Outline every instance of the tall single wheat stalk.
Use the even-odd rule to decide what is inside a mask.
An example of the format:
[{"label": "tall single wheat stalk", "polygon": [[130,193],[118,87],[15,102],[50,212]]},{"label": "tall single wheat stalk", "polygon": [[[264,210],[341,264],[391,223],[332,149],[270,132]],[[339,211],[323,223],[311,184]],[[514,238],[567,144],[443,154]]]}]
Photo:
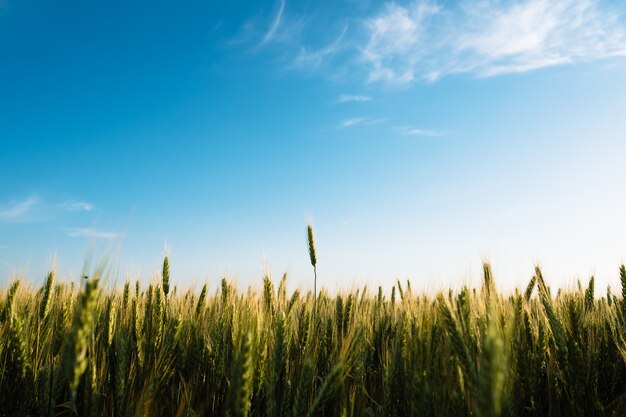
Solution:
[{"label": "tall single wheat stalk", "polygon": [[310,258],[311,265],[313,266],[314,272],[314,303],[313,307],[314,313],[316,310],[316,300],[317,296],[316,285],[317,276],[316,269],[316,253],[314,239],[313,229],[310,223],[307,227],[307,235],[308,247]]}]

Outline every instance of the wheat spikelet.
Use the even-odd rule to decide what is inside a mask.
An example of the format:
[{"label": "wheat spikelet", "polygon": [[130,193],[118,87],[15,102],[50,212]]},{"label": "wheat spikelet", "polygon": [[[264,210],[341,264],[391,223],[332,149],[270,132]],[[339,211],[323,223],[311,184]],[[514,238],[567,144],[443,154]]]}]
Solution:
[{"label": "wheat spikelet", "polygon": [[242,340],[240,354],[240,363],[241,369],[239,377],[239,384],[237,393],[235,414],[240,417],[248,416],[251,404],[250,397],[252,393],[253,367],[252,348],[252,336],[250,332],[244,334]]},{"label": "wheat spikelet", "polygon": [[535,271],[540,300],[543,306],[555,340],[557,348],[562,354],[562,359],[565,360],[568,351],[566,339],[566,335],[561,323],[556,315],[550,295],[543,279],[541,271],[539,267],[535,267]]},{"label": "wheat spikelet", "polygon": [[50,309],[50,304],[53,293],[54,287],[53,288],[54,282],[54,270],[51,270],[48,274],[43,291],[43,294],[40,306],[39,316],[42,321],[46,319],[49,313]]},{"label": "wheat spikelet", "polygon": [[12,308],[8,318],[8,325],[2,335],[3,340],[0,344],[0,358],[2,358],[2,365],[0,369],[0,413],[8,415],[28,415],[36,392],[35,382],[33,372],[33,363],[30,357],[22,318]]},{"label": "wheat spikelet", "polygon": [[278,301],[281,308],[284,308],[285,304],[287,300],[287,273],[285,272],[282,277],[279,286],[277,294]]},{"label": "wheat spikelet", "polygon": [[119,337],[115,338],[114,348],[115,356],[114,394],[116,403],[119,409],[125,395],[126,383],[128,377],[129,365],[129,339],[128,335],[121,332]]},{"label": "wheat spikelet", "polygon": [[489,311],[486,338],[480,362],[480,367],[478,375],[478,403],[479,415],[483,417],[496,417],[500,415],[502,410],[502,399],[506,375],[505,373],[506,367],[504,343],[503,337],[496,314],[493,303],[490,304]]},{"label": "wheat spikelet", "polygon": [[315,246],[313,230],[312,225],[308,224],[307,227],[307,238],[308,248],[310,259],[311,264],[314,270],[314,289],[313,293],[314,299],[314,303],[313,310],[316,311],[316,304],[317,294],[316,285],[317,277],[316,268],[317,260]]},{"label": "wheat spikelet", "polygon": [[316,252],[315,248],[314,235],[312,225],[308,224],[310,225],[307,225],[307,236],[308,248],[310,259],[311,264],[315,269],[316,265]]},{"label": "wheat spikelet", "polygon": [[226,304],[229,302],[231,289],[230,290],[230,286],[225,278],[222,278],[221,283],[222,304]]},{"label": "wheat spikelet", "polygon": [[155,287],[155,292],[154,315],[153,313],[154,321],[153,326],[154,340],[155,346],[160,345],[161,341],[164,323],[164,307],[163,292],[160,286]]},{"label": "wheat spikelet", "polygon": [[24,331],[22,319],[12,310],[10,310],[9,317],[9,328],[8,347],[9,357],[13,364],[19,371],[22,378],[26,377],[31,368],[29,355],[24,336]]},{"label": "wheat spikelet", "polygon": [[96,277],[88,281],[80,298],[80,304],[76,311],[73,326],[71,338],[72,343],[68,344],[63,360],[63,366],[65,370],[67,379],[69,380],[73,400],[76,401],[76,393],[81,377],[87,368],[88,361],[87,356],[87,348],[93,324],[94,312],[99,279]]},{"label": "wheat spikelet", "polygon": [[162,280],[163,292],[165,296],[166,297],[167,297],[169,292],[170,286],[169,264],[169,257],[165,256],[163,263],[162,274]]},{"label": "wheat spikelet", "polygon": [[272,314],[274,309],[274,303],[273,296],[274,292],[273,285],[269,277],[270,276],[265,275],[263,279],[263,300],[264,310],[266,314]]},{"label": "wheat spikelet", "polygon": [[134,349],[137,359],[139,367],[142,368],[144,364],[143,336],[141,331],[142,327],[140,321],[139,314],[139,310],[138,299],[134,298],[132,301],[132,329],[134,344]]},{"label": "wheat spikelet", "polygon": [[619,269],[619,278],[622,284],[622,311],[625,317],[626,315],[626,267],[622,264]]},{"label": "wheat spikelet", "polygon": [[530,281],[525,291],[525,299],[527,302],[531,299],[532,295],[536,282],[536,276],[533,276]]},{"label": "wheat spikelet", "polygon": [[297,290],[295,290],[292,295],[287,306],[287,313],[290,313],[293,307],[298,301],[300,296],[300,292]]},{"label": "wheat spikelet", "polygon": [[124,312],[127,309],[130,295],[130,282],[126,281],[124,286],[122,300],[122,305]]},{"label": "wheat spikelet", "polygon": [[351,324],[354,308],[354,299],[352,294],[350,294],[346,303],[345,312],[343,319],[343,328],[344,334],[347,334],[349,328],[350,322]]},{"label": "wheat spikelet", "polygon": [[115,300],[112,296],[108,302],[107,306],[106,315],[106,331],[107,329],[106,338],[106,344],[107,348],[111,346],[113,342],[114,335],[116,322],[116,309]]},{"label": "wheat spikelet", "polygon": [[147,289],[146,294],[144,309],[144,334],[147,338],[152,335],[152,330],[154,318],[153,316],[154,310],[154,288],[152,284],[149,284]]},{"label": "wheat spikelet", "polygon": [[590,311],[593,309],[594,305],[594,284],[595,280],[593,275],[590,279],[589,282],[588,287],[585,292],[585,299],[584,297],[585,305],[585,311]]},{"label": "wheat spikelet", "polygon": [[269,388],[268,409],[268,415],[271,417],[278,417],[282,415],[285,401],[284,395],[285,385],[285,357],[287,346],[285,323],[285,318],[283,312],[279,312],[275,314],[274,327],[273,348],[271,362],[271,372],[268,381]]},{"label": "wheat spikelet", "polygon": [[344,309],[343,304],[343,300],[340,294],[336,298],[335,314],[335,318],[337,329],[337,334],[339,338],[341,338],[343,334],[343,321],[344,323],[343,313]]},{"label": "wheat spikelet", "polygon": [[400,296],[401,301],[404,301],[404,293],[403,289],[399,280],[397,280],[397,286],[398,292]]},{"label": "wheat spikelet", "polygon": [[487,262],[483,262],[483,274],[484,278],[483,285],[483,291],[485,295],[487,302],[488,304],[492,293],[495,291],[494,284],[493,276],[490,264]]},{"label": "wheat spikelet", "polygon": [[3,315],[3,320],[10,320],[10,318],[13,313],[14,308],[15,296],[20,286],[20,280],[15,280],[11,285],[8,291],[7,296],[4,307],[2,317]]},{"label": "wheat spikelet", "polygon": [[468,382],[470,390],[474,393],[476,391],[477,381],[476,368],[472,363],[468,349],[461,332],[458,327],[457,323],[453,316],[451,311],[444,298],[440,296],[439,301],[440,308],[452,347],[457,355],[465,377]]},{"label": "wheat spikelet", "polygon": [[196,307],[195,312],[197,318],[200,315],[203,310],[205,306],[205,302],[207,291],[207,284],[205,283],[202,288]]}]

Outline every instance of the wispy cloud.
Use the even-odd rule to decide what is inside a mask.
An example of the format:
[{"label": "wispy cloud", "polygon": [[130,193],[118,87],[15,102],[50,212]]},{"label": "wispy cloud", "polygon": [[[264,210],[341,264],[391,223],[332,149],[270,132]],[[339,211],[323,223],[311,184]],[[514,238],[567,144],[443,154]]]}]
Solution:
[{"label": "wispy cloud", "polygon": [[0,219],[15,220],[22,218],[31,212],[34,206],[39,203],[39,199],[33,196],[21,201],[8,203],[0,208]]},{"label": "wispy cloud", "polygon": [[427,130],[415,128],[411,128],[406,131],[407,134],[413,136],[437,137],[445,135],[445,132],[443,132],[432,130]]},{"label": "wispy cloud", "polygon": [[269,28],[262,40],[261,44],[267,43],[269,41],[273,39],[281,23],[283,16],[286,3],[286,0],[281,0],[279,3],[278,11]]},{"label": "wispy cloud", "polygon": [[59,209],[74,212],[86,211],[88,212],[94,210],[94,205],[91,203],[83,201],[69,201],[67,202],[59,203],[57,206]]},{"label": "wispy cloud", "polygon": [[448,132],[436,130],[428,129],[417,128],[413,126],[409,126],[403,125],[405,126],[394,126],[392,129],[399,133],[403,135],[410,136],[435,137],[445,136]]},{"label": "wispy cloud", "polygon": [[340,123],[340,127],[347,127],[359,125],[371,125],[383,123],[387,120],[383,118],[374,119],[370,118],[354,117],[344,120]]},{"label": "wispy cloud", "polygon": [[340,103],[353,102],[367,102],[372,100],[372,96],[363,95],[359,95],[341,94],[336,101],[336,102]]},{"label": "wispy cloud", "polygon": [[362,123],[366,120],[368,120],[364,118],[355,117],[347,119],[346,119],[341,122],[341,126],[344,127],[348,127],[358,125]]},{"label": "wispy cloud", "polygon": [[318,68],[326,61],[338,53],[345,46],[343,41],[348,29],[345,25],[337,37],[328,44],[320,48],[313,48],[302,46],[300,46],[299,51],[293,62],[292,67],[296,68],[309,70]]},{"label": "wispy cloud", "polygon": [[105,231],[92,228],[66,228],[65,230],[68,236],[75,237],[81,237],[94,239],[113,240],[117,239],[122,236],[120,233],[112,231]]},{"label": "wispy cloud", "polygon": [[[382,83],[390,85],[406,85],[418,82],[434,82],[449,75],[462,74],[483,77],[525,72],[558,65],[573,64],[626,56],[626,3],[600,0],[461,0],[454,2],[439,0],[411,0],[404,2],[374,3],[350,9],[350,15],[298,13],[296,4],[291,14],[287,13],[286,0],[279,0],[271,16],[260,22],[253,20],[244,24],[242,38],[235,43],[251,43],[260,47],[271,43],[281,46],[275,49],[265,48],[277,54],[280,66],[301,71],[322,73],[333,79],[354,79],[355,75],[370,83]],[[360,96],[345,94],[346,102]]]},{"label": "wispy cloud", "polygon": [[519,73],[561,64],[575,63],[626,55],[626,30],[619,13],[597,0],[521,0],[513,1],[486,0],[444,4],[419,1],[407,6],[391,2],[375,15],[363,21],[366,37],[359,59],[368,66],[368,81],[374,82],[380,81],[395,84],[407,84],[419,79],[431,82],[450,74],[467,73],[485,77],[508,73]]},{"label": "wispy cloud", "polygon": [[418,3],[410,7],[401,6],[394,3],[388,3],[383,12],[365,22],[365,28],[368,35],[368,41],[361,54],[362,60],[372,65],[369,75],[369,81],[381,81],[406,83],[414,79],[414,66],[419,60],[423,50],[420,46],[426,38],[428,26],[427,22],[431,17],[439,12],[439,7],[425,3]]}]

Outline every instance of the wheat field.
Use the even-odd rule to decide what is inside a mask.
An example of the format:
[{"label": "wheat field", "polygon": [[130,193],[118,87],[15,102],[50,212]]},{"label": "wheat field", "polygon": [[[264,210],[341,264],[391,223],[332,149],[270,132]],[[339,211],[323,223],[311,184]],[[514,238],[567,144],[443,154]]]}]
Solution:
[{"label": "wheat field", "polygon": [[162,276],[143,289],[139,281],[125,283],[122,288],[106,290],[97,274],[82,281],[82,286],[57,281],[53,270],[39,289],[15,279],[0,291],[0,416],[255,416],[622,416],[626,415],[626,268],[620,267],[622,294],[595,295],[593,277],[586,287],[553,294],[538,268],[524,291],[506,295],[497,292],[489,265],[485,263],[483,286],[433,295],[413,293],[409,283],[398,282],[387,296],[381,287],[371,293],[366,287],[330,297],[325,290],[287,293],[285,276],[277,283],[265,276],[262,287],[240,291],[224,278],[215,294],[208,294],[206,284],[200,292],[182,291],[170,285],[169,260],[165,259]]}]

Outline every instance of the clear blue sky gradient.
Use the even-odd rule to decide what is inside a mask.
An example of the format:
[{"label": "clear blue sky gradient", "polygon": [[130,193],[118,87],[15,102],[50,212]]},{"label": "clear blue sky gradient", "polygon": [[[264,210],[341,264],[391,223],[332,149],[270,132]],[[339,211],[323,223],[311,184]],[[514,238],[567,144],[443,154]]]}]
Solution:
[{"label": "clear blue sky gradient", "polygon": [[293,2],[58,1],[0,0],[0,284],[19,272],[38,282],[55,259],[60,274],[77,277],[89,252],[99,257],[113,246],[118,280],[138,272],[147,281],[160,267],[165,248],[170,253],[173,282],[183,286],[217,281],[225,274],[242,285],[258,284],[264,271],[271,271],[276,279],[286,270],[294,286],[310,287],[311,273],[305,242],[305,222],[312,218],[317,238],[320,284],[333,290],[364,284],[391,286],[396,279],[410,279],[417,288],[437,288],[478,281],[481,259],[490,259],[502,289],[525,284],[538,261],[554,285],[566,285],[595,273],[598,284],[617,286],[617,268],[626,256],[626,20],[621,2],[580,0],[484,2],[481,9],[471,9],[476,2],[386,3],[361,1]]}]

